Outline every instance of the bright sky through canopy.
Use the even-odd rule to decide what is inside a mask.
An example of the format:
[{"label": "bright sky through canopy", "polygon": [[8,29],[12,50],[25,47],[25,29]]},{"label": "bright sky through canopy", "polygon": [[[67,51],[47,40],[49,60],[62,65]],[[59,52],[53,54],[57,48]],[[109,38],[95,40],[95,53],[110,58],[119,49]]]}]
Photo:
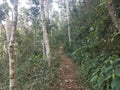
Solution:
[{"label": "bright sky through canopy", "polygon": [[[19,0],[19,8],[26,7],[24,8],[29,8],[28,2],[30,1],[26,0]],[[57,11],[59,9],[58,6],[58,4],[54,1],[58,1],[57,0],[53,0],[52,6],[53,4],[53,9]],[[11,3],[10,5],[10,0],[7,0],[10,7],[12,7]],[[0,0],[0,4],[3,3],[3,0]]]}]

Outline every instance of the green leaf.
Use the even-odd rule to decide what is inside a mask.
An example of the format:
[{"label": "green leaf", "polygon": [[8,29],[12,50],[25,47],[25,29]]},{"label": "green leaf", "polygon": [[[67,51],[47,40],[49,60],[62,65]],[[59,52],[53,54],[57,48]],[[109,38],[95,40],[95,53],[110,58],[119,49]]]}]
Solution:
[{"label": "green leaf", "polygon": [[116,77],[116,78],[112,80],[111,87],[112,85],[112,90],[120,90],[120,77]]},{"label": "green leaf", "polygon": [[98,6],[98,7],[101,6],[105,5],[106,3],[106,1],[101,2]]},{"label": "green leaf", "polygon": [[91,82],[93,82],[97,80],[98,79],[98,75],[95,75],[95,77],[94,75],[90,81]]},{"label": "green leaf", "polygon": [[120,69],[116,69],[118,70],[115,70],[115,75],[120,77]]},{"label": "green leaf", "polygon": [[97,84],[100,89],[103,83],[104,83],[104,79],[101,77],[99,77],[98,82]]},{"label": "green leaf", "polygon": [[110,67],[105,68],[105,73],[107,73],[112,70],[112,66],[108,66]]},{"label": "green leaf", "polygon": [[120,63],[120,58],[118,58],[114,60],[113,63],[115,65],[119,63]]},{"label": "green leaf", "polygon": [[110,80],[108,79],[112,79],[110,78],[113,76],[109,75],[103,80],[105,81]]}]

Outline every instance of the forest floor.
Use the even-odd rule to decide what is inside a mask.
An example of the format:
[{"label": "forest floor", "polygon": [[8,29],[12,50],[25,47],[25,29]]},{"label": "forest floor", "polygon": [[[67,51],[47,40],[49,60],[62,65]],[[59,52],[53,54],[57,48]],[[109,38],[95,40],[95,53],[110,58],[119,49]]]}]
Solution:
[{"label": "forest floor", "polygon": [[80,86],[80,82],[79,84],[77,79],[79,79],[75,76],[77,76],[76,73],[76,66],[74,62],[67,56],[65,55],[62,49],[62,46],[61,46],[58,51],[58,53],[62,60],[60,67],[60,80],[61,78],[60,82],[60,86],[59,90],[85,90],[85,89],[81,84]]}]

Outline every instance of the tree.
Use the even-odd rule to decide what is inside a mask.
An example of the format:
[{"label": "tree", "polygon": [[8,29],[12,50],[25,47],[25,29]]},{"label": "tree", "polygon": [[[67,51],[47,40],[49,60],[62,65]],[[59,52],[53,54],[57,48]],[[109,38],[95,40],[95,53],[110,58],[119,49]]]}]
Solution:
[{"label": "tree", "polygon": [[50,46],[47,32],[46,22],[45,11],[45,7],[46,5],[45,0],[41,0],[41,22],[42,26],[43,38],[43,50],[44,48],[46,58],[48,62],[49,67],[50,65],[51,59],[50,50]]},{"label": "tree", "polygon": [[71,37],[70,24],[70,5],[69,0],[66,0],[66,5],[67,17],[67,25],[68,35],[69,43],[71,46]]},{"label": "tree", "polygon": [[[18,0],[14,0],[13,5],[13,23],[11,28],[10,29],[9,26],[9,16],[7,16],[6,21],[7,23],[6,24],[8,25],[6,29],[6,34],[8,43],[8,47],[9,61],[9,90],[15,90],[15,67],[16,69],[15,64],[15,54],[14,47],[15,35],[17,27],[17,23],[18,11]],[[12,31],[10,32],[9,33],[9,29]]]},{"label": "tree", "polygon": [[[40,44],[36,42],[40,42],[41,38],[40,39],[40,34],[38,33],[42,33],[41,32],[40,28],[41,30],[39,18],[40,16],[39,17],[40,13],[39,0],[32,0],[32,3],[30,3],[34,5],[31,5],[30,9],[28,9],[27,13],[28,11],[28,15],[26,12],[26,16],[29,16],[29,19],[32,24],[32,28],[34,29],[34,52],[37,52],[37,48],[36,50],[37,46],[40,46]],[[38,36],[38,34],[39,34],[39,35]],[[38,38],[39,38],[39,39],[38,40]]]},{"label": "tree", "polygon": [[[68,44],[65,45],[66,51],[69,50],[68,52],[72,54],[73,57],[76,62],[80,63],[80,65],[83,69],[83,73],[85,76],[86,80],[90,82],[91,86],[95,89],[89,89],[92,90],[115,90],[120,89],[119,85],[116,83],[119,83],[120,81],[118,74],[116,74],[119,72],[117,66],[119,66],[120,64],[116,62],[120,57],[120,44],[119,46],[120,33],[116,30],[119,30],[120,29],[119,25],[120,25],[119,21],[120,15],[120,4],[119,0],[81,0],[81,3],[76,7],[78,12],[78,16],[75,15],[74,10],[71,9],[70,17],[71,29],[73,37],[72,38],[72,50],[68,48]],[[112,59],[113,61],[110,65],[109,63]],[[111,66],[115,68],[107,69],[112,67]],[[113,71],[118,71],[116,72]],[[112,72],[112,76],[111,74]]]}]

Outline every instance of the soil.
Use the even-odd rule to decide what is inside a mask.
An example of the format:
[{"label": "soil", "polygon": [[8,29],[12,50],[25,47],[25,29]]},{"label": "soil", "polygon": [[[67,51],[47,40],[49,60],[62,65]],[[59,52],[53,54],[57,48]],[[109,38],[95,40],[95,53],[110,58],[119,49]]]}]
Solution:
[{"label": "soil", "polygon": [[70,59],[63,51],[62,45],[57,51],[58,51],[57,54],[61,60],[61,63],[59,67],[60,68],[59,72],[60,71],[58,78],[59,76],[58,81],[55,81],[57,82],[55,83],[59,82],[59,85],[56,86],[56,84],[53,86],[52,86],[47,90],[85,90],[86,85],[84,85],[84,80],[82,74],[80,73],[80,69],[78,69],[77,65],[73,62],[74,61]]},{"label": "soil", "polygon": [[60,47],[59,52],[58,52],[61,57],[62,60],[60,68],[60,75],[61,73],[60,77],[61,81],[60,79],[60,89],[58,90],[85,90],[83,87],[78,84],[76,79],[74,78],[76,78],[75,73],[75,65],[73,61],[68,57],[66,56],[62,50],[62,47]]}]

